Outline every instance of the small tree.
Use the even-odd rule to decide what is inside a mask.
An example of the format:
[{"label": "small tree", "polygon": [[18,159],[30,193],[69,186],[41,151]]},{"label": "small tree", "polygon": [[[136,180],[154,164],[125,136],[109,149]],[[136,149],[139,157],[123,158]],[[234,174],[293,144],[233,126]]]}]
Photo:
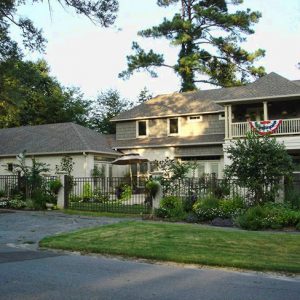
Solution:
[{"label": "small tree", "polygon": [[248,199],[253,204],[257,204],[266,201],[274,201],[280,187],[280,182],[283,176],[291,178],[293,166],[291,157],[288,154],[283,144],[276,141],[276,139],[271,137],[270,135],[260,136],[254,132],[251,132],[247,134],[245,139],[240,139],[236,141],[226,149],[229,158],[232,162],[231,165],[225,167],[225,178],[230,179],[236,179],[237,183],[240,187],[246,188]]},{"label": "small tree", "polygon": [[75,164],[72,157],[68,156],[63,156],[60,162],[60,165],[56,165],[56,173],[62,172],[66,172],[68,176],[71,176],[71,172],[72,173],[74,168],[74,164]]}]

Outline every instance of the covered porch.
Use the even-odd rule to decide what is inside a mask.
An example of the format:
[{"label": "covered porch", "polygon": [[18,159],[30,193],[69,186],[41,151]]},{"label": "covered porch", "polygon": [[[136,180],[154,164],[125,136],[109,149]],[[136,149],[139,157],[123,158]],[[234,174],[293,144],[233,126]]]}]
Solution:
[{"label": "covered porch", "polygon": [[252,103],[240,103],[228,104],[224,106],[225,112],[225,138],[228,139],[243,137],[245,136],[247,132],[251,130],[249,121],[282,120],[281,124],[273,134],[277,136],[294,135],[300,135],[300,100],[298,99],[292,100],[282,99],[280,100],[269,100]]}]

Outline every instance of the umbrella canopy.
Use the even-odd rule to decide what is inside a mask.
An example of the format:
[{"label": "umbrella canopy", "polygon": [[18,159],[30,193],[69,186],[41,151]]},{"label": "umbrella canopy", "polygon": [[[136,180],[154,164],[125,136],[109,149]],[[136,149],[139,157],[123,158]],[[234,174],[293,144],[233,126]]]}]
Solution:
[{"label": "umbrella canopy", "polygon": [[118,158],[112,162],[112,164],[119,165],[126,165],[140,163],[146,162],[150,161],[146,158],[142,156],[137,153],[129,153],[131,154],[127,154],[119,158]]}]

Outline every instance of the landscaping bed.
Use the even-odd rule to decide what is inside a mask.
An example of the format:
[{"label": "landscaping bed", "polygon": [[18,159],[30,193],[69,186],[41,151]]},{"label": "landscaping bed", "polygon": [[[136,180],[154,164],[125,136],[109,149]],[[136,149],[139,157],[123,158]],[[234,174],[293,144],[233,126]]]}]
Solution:
[{"label": "landscaping bed", "polygon": [[62,234],[45,238],[40,243],[41,247],[78,251],[86,253],[96,253],[116,255],[162,261],[171,261],[181,263],[186,263],[267,271],[300,273],[300,234],[290,233],[258,232],[208,227],[200,225],[145,222],[131,222],[124,222],[112,225],[82,230],[67,234]]}]

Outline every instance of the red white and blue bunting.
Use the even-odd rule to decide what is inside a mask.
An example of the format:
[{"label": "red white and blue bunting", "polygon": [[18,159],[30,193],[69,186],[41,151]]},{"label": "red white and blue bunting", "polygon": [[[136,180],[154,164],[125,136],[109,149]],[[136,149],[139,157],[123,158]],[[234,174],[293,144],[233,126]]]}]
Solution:
[{"label": "red white and blue bunting", "polygon": [[261,135],[264,135],[273,133],[277,130],[279,126],[282,122],[282,120],[268,120],[266,121],[249,121],[251,128],[256,132]]}]

